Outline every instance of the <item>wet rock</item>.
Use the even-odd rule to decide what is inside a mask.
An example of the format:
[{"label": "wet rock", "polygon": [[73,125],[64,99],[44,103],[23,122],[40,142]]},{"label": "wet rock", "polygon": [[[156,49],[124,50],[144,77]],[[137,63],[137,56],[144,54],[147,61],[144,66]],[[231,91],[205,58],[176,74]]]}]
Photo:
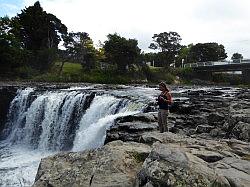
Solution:
[{"label": "wet rock", "polygon": [[232,134],[238,138],[238,139],[246,141],[250,141],[250,123],[246,123],[239,121],[241,122],[238,122],[235,126],[232,131]]},{"label": "wet rock", "polygon": [[217,113],[212,113],[208,115],[207,119],[209,123],[210,124],[219,123],[223,124],[224,122],[224,118],[226,118],[222,115]]},{"label": "wet rock", "polygon": [[134,122],[126,122],[122,123],[118,123],[109,129],[107,132],[105,143],[116,140],[128,141],[132,141],[139,142],[141,137],[141,136],[144,132],[157,130],[158,126],[158,124],[156,123],[152,123]]},{"label": "wet rock", "polygon": [[241,93],[237,94],[237,98],[242,99],[250,99],[250,92],[247,90],[245,90]]},{"label": "wet rock", "polygon": [[11,102],[14,98],[16,94],[17,88],[13,87],[0,87],[0,135],[3,129],[4,129],[4,125],[7,119],[7,116],[9,108]]},{"label": "wet rock", "polygon": [[144,113],[133,115],[121,117],[116,120],[115,124],[108,129],[105,141],[105,143],[116,140],[128,141],[132,141],[139,142],[142,134],[145,132],[149,131],[153,131],[157,130],[158,126],[157,120],[157,113],[153,112],[155,113]]},{"label": "wet rock", "polygon": [[242,110],[238,111],[238,112],[237,114],[233,114],[232,117],[233,120],[237,121],[241,121],[246,123],[250,123],[250,109],[246,109],[248,110]]},{"label": "wet rock", "polygon": [[226,137],[226,132],[224,131],[220,128],[215,128],[211,130],[210,133],[211,137],[223,138]]},{"label": "wet rock", "polygon": [[155,113],[142,113],[134,115],[124,116],[117,118],[116,121],[121,123],[124,122],[131,122],[135,121],[148,122],[156,122],[157,120],[157,113],[153,112]]},{"label": "wet rock", "polygon": [[213,129],[215,128],[213,126],[205,125],[198,125],[196,129],[196,133],[208,133]]}]

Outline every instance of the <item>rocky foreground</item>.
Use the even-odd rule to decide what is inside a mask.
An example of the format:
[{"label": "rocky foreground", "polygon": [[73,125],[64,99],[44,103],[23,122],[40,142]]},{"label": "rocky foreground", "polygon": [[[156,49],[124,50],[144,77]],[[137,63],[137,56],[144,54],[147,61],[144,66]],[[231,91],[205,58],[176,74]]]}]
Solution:
[{"label": "rocky foreground", "polygon": [[169,118],[169,132],[159,133],[157,129],[157,117],[153,103],[147,109],[146,113],[133,116],[124,117],[117,119],[115,125],[107,132],[106,143],[102,148],[80,152],[68,152],[62,153],[43,159],[40,164],[35,181],[34,186],[38,187],[47,186],[75,186],[112,187],[110,186],[161,187],[187,186],[189,187],[198,186],[202,187],[206,186],[217,187],[250,187],[250,91],[241,89],[226,94],[218,89],[206,91],[194,91],[186,92],[187,100],[176,100]]}]

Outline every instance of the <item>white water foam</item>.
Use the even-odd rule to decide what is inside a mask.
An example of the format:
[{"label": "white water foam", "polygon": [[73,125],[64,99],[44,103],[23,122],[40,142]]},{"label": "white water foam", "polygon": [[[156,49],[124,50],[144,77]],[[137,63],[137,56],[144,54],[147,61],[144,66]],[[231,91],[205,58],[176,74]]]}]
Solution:
[{"label": "white water foam", "polygon": [[[103,145],[106,137],[106,131],[114,122],[117,117],[135,114],[141,111],[145,104],[133,102],[129,100],[108,95],[103,95],[95,96],[89,108],[85,111],[82,109],[88,105],[84,101],[90,99],[90,93],[83,93],[77,90],[73,91],[69,90],[65,91],[38,93],[32,95],[33,98],[30,97],[34,90],[30,88],[23,90],[19,90],[17,95],[11,104],[9,115],[9,122],[7,125],[8,138],[4,141],[0,142],[0,186],[30,186],[33,184],[40,160],[48,155],[52,155],[64,149],[66,144],[70,144],[69,140],[71,135],[72,141],[73,151],[77,151],[99,147]],[[79,112],[79,121],[74,121]]]},{"label": "white water foam", "polygon": [[94,100],[92,104],[83,117],[80,122],[80,127],[77,133],[74,143],[73,151],[80,151],[88,149],[95,148],[99,147],[103,145],[106,137],[106,130],[113,124],[115,119],[118,117],[136,114],[136,113],[140,112],[142,106],[133,104],[129,102],[121,106],[118,111],[116,111],[119,104],[121,104],[122,100],[118,99],[113,96],[97,96]]}]

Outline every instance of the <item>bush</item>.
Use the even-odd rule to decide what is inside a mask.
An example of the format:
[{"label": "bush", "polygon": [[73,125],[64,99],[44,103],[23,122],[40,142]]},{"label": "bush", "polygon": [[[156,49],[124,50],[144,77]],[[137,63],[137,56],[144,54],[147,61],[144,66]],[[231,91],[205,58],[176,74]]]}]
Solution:
[{"label": "bush", "polygon": [[40,73],[36,70],[32,68],[27,66],[23,66],[23,67],[18,68],[15,70],[16,74],[16,76],[17,76],[22,79],[32,79],[30,78],[34,77]]},{"label": "bush", "polygon": [[192,68],[176,68],[175,70],[175,74],[177,75],[182,79],[186,80],[190,80],[195,78],[195,74]]},{"label": "bush", "polygon": [[157,82],[163,81],[167,83],[168,84],[169,84],[173,83],[175,79],[175,75],[173,74],[171,69],[167,68],[152,68],[151,71],[151,76],[149,80],[149,81],[154,83]]},{"label": "bush", "polygon": [[231,85],[237,85],[242,84],[243,81],[241,75],[235,74],[218,73],[217,73],[215,74],[213,74],[212,77],[212,81],[218,83],[229,83]]}]

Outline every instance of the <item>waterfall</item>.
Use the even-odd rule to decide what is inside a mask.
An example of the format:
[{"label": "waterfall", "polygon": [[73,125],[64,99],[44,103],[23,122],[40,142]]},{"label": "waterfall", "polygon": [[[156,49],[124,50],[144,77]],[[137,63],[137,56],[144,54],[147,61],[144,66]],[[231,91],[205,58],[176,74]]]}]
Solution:
[{"label": "waterfall", "polygon": [[21,91],[18,91],[18,93],[11,104],[7,126],[9,133],[7,140],[12,144],[17,144],[34,149],[49,150],[57,151],[62,150],[66,150],[71,149],[74,138],[76,129],[83,112],[86,99],[90,103],[90,94],[86,94],[74,91],[68,92],[46,92],[37,96],[29,106],[27,106],[28,100],[28,96],[33,90],[29,89]]},{"label": "waterfall", "polygon": [[[9,112],[7,118],[8,118],[7,123],[7,128],[3,130],[5,131],[3,133],[4,137],[9,136],[11,132],[13,134],[10,136],[14,136],[14,134],[18,134],[19,129],[22,128],[22,127],[25,122],[26,112],[30,102],[29,103],[30,97],[31,93],[35,90],[32,88],[27,88],[23,90],[18,90],[16,96],[11,103],[9,110]],[[15,137],[11,137],[12,140]]]},{"label": "waterfall", "polygon": [[97,96],[90,107],[82,118],[80,122],[80,127],[77,133],[74,143],[73,151],[77,151],[99,147],[104,143],[106,136],[106,131],[114,122],[117,117],[122,116],[134,114],[139,112],[140,106],[139,104],[135,111],[130,107],[132,105],[128,100],[124,99],[118,99],[113,96],[101,96]]},{"label": "waterfall", "polygon": [[0,142],[0,186],[31,186],[34,180],[40,159],[46,156],[65,150],[80,151],[99,147],[103,145],[106,137],[106,131],[114,122],[117,117],[134,114],[140,112],[145,107],[142,103],[122,98],[118,98],[107,93],[93,91],[85,89],[75,89],[47,91],[41,91],[30,88],[18,90],[16,96],[10,104],[7,123],[3,133],[5,140]]},{"label": "waterfall", "polygon": [[[8,141],[12,144],[25,146],[32,149],[59,151],[62,150],[70,150],[73,146],[73,150],[81,150],[93,148],[100,146],[104,143],[106,130],[111,125],[117,117],[132,114],[139,112],[142,106],[134,103],[126,99],[118,98],[105,94],[91,97],[91,93],[85,93],[77,91],[68,91],[46,92],[35,95],[33,89],[29,88],[27,89],[18,91],[18,93],[11,104],[6,132],[8,132]],[[33,92],[33,101],[30,103],[30,96]],[[137,107],[130,107],[133,105]]]}]

